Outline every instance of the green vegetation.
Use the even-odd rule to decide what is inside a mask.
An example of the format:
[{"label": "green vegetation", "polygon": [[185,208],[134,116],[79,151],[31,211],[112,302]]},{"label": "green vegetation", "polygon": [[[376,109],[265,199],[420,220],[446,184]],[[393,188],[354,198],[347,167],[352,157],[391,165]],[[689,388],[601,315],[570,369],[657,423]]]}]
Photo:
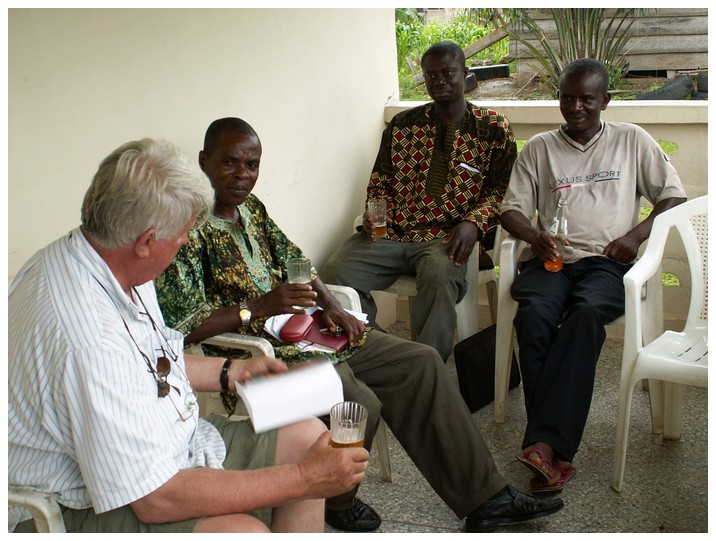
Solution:
[{"label": "green vegetation", "polygon": [[678,151],[678,146],[675,142],[665,141],[659,140],[658,143],[664,152],[668,155],[675,155]]},{"label": "green vegetation", "polygon": [[[525,9],[493,9],[493,17],[503,22],[508,30],[509,37],[522,43],[542,66],[541,80],[552,97],[556,97],[560,75],[565,65],[579,58],[592,58],[603,61],[610,73],[610,88],[615,88],[626,71],[626,61],[623,54],[634,19],[630,17],[638,10],[631,8],[617,8],[610,17],[606,17],[604,8],[560,8],[558,9],[539,9],[535,11],[549,14],[554,22],[559,43],[556,47],[545,35],[542,29]],[[513,29],[525,30],[539,42],[538,48],[534,45]]]},{"label": "green vegetation", "polygon": [[[625,100],[633,99],[645,89],[624,78],[625,70],[623,52],[630,34],[634,14],[644,10],[629,8],[610,10],[611,15],[607,17],[604,9],[580,8],[538,9],[552,16],[559,40],[557,46],[546,38],[541,28],[525,9],[463,8],[451,21],[434,21],[426,25],[416,8],[396,8],[396,38],[400,93],[401,99],[411,101],[430,101],[423,84],[415,83],[414,70],[419,72],[420,55],[432,44],[442,40],[450,40],[464,48],[490,33],[497,27],[507,28],[509,35],[491,47],[468,58],[468,66],[490,65],[507,62],[510,40],[520,41],[543,66],[539,79],[543,90],[526,95],[520,99],[554,99],[560,74],[564,66],[574,59],[586,56],[604,61],[610,73],[610,85],[614,99]],[[531,42],[526,40],[526,33],[532,36]],[[536,48],[533,44],[535,38],[539,44]],[[514,62],[509,67],[514,73]],[[520,28],[520,34],[513,30]]]},{"label": "green vegetation", "polygon": [[[428,24],[424,23],[420,14],[415,8],[396,8],[396,40],[401,100],[430,101],[423,85],[415,82],[411,63],[419,69],[419,61],[423,52],[433,44],[445,40],[452,41],[464,48],[491,32],[494,28],[484,21],[472,10],[466,9],[448,22],[440,21],[433,21]],[[509,41],[505,38],[491,47],[467,59],[468,66],[499,64],[509,51]]]}]

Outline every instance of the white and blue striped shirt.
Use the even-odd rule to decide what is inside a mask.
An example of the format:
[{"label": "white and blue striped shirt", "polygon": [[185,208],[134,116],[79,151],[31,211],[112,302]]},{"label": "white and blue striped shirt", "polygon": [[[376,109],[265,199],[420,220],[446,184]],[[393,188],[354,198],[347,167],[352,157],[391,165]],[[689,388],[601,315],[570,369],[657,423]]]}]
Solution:
[{"label": "white and blue striped shirt", "polygon": [[[165,326],[151,281],[135,289],[139,298],[132,300],[124,293],[112,273],[78,228],[34,255],[22,268],[9,291],[8,442],[9,484],[27,486],[52,494],[62,504],[71,508],[93,507],[98,514],[130,503],[159,488],[181,469],[201,466],[221,468],[225,455],[225,445],[216,428],[198,417],[198,407],[187,408],[192,392],[184,372],[183,335]],[[140,351],[148,357],[156,370],[157,356],[177,357],[167,381],[172,387],[167,397],[158,397],[157,383]],[[22,513],[21,520],[31,517]]]}]

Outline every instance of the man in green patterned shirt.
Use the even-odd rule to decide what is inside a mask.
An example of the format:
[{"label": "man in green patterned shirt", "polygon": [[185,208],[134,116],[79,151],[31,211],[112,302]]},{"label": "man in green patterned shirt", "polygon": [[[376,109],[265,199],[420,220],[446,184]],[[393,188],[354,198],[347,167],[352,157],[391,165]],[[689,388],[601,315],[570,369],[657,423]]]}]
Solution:
[{"label": "man in green patterned shirt", "polygon": [[[301,311],[294,306],[320,306],[324,311],[324,325],[333,331],[337,325],[345,329],[351,345],[333,359],[343,384],[345,399],[362,403],[369,412],[364,446],[369,450],[381,416],[428,482],[459,518],[467,517],[466,526],[469,531],[481,531],[503,524],[528,520],[557,512],[563,505],[560,499],[538,500],[513,489],[498,472],[491,455],[442,360],[434,348],[369,329],[342,308],[315,273],[311,284],[286,284],[286,259],[302,254],[269,217],[264,205],[251,192],[258,178],[262,146],[257,134],[247,123],[234,117],[214,121],[208,128],[199,162],[215,190],[214,214],[203,227],[189,232],[189,240],[166,271],[156,281],[158,297],[166,323],[185,333],[185,343],[193,343],[226,331],[270,337],[263,329],[267,317]],[[335,528],[350,531],[370,531],[378,528],[382,521],[375,511],[356,497],[357,488],[349,493],[326,500],[326,521]],[[300,357],[297,346],[281,345],[273,340],[277,357],[286,361]]]},{"label": "man in green patterned shirt", "polygon": [[517,156],[515,141],[507,118],[497,112],[476,107],[464,99],[464,84],[467,71],[463,50],[453,42],[440,42],[426,50],[421,62],[427,91],[434,101],[396,115],[385,130],[367,189],[367,199],[386,198],[388,208],[388,238],[373,240],[373,224],[364,213],[362,230],[350,237],[328,261],[322,273],[327,282],[354,287],[360,295],[363,310],[373,324],[378,310],[370,291],[386,289],[403,274],[417,275],[417,294],[412,304],[411,323],[417,341],[435,347],[445,362],[452,352],[456,316],[455,307],[467,290],[464,265],[477,242],[489,244],[488,235],[497,225],[498,208],[506,191],[512,166]]}]

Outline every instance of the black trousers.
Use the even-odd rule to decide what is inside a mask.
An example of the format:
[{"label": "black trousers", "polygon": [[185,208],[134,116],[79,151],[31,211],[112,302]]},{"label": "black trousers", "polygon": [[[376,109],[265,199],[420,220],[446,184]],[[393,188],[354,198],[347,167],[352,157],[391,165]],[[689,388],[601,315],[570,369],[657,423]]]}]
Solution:
[{"label": "black trousers", "polygon": [[537,442],[545,442],[553,448],[558,458],[571,462],[579,447],[590,408],[597,362],[606,336],[605,325],[624,314],[624,294],[623,277],[630,267],[599,256],[586,258],[572,264],[565,264],[563,270],[555,273],[545,270],[542,261],[533,258],[524,265],[513,284],[511,292],[519,306],[515,320],[527,415],[527,425],[523,441],[523,448]]}]

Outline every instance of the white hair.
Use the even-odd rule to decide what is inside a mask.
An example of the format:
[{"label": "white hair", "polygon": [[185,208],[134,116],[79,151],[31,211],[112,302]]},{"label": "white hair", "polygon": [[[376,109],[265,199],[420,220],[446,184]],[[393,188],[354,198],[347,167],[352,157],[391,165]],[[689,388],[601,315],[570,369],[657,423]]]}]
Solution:
[{"label": "white hair", "polygon": [[81,214],[83,226],[89,235],[105,248],[114,248],[131,244],[150,228],[156,228],[155,236],[159,240],[173,237],[181,233],[194,214],[200,224],[207,219],[213,205],[214,193],[206,176],[177,146],[167,141],[146,138],[122,145],[102,161],[84,198]]}]

